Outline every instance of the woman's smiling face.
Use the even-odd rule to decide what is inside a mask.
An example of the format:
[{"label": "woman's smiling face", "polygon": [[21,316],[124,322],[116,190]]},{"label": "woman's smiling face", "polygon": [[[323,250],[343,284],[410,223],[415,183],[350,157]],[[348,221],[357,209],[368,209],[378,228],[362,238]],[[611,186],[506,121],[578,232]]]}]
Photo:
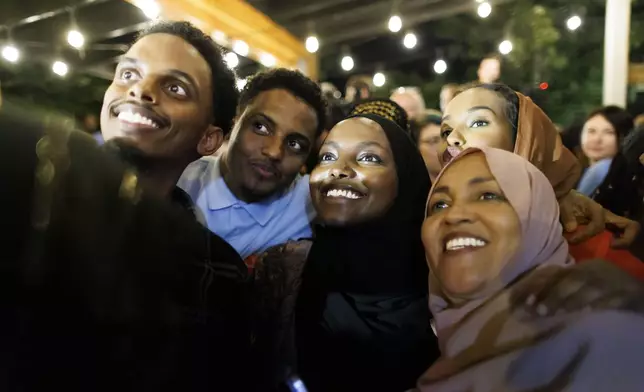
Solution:
[{"label": "woman's smiling face", "polygon": [[506,115],[506,108],[507,102],[497,93],[480,87],[467,90],[459,94],[449,102],[443,116],[441,131],[442,145],[439,151],[439,156],[443,165],[447,163],[462,150],[472,147],[492,147],[512,152],[514,145],[512,134],[512,126],[509,122]]},{"label": "woman's smiling face", "polygon": [[502,287],[503,283],[498,279],[504,267],[519,250],[522,233],[519,217],[505,197],[503,192],[490,170],[483,154],[479,152],[464,157],[453,163],[443,174],[436,185],[428,203],[428,216],[423,225],[422,238],[431,270],[439,281],[444,292],[454,300],[467,300]]}]

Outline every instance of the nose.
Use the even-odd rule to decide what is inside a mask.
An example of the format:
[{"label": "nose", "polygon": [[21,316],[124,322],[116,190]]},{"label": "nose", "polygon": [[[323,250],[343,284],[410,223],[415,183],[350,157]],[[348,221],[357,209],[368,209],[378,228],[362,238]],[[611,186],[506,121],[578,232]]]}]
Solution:
[{"label": "nose", "polygon": [[337,163],[330,171],[330,176],[337,179],[350,178],[354,177],[355,176],[355,172],[349,165],[342,163]]},{"label": "nose", "polygon": [[465,139],[459,131],[455,130],[451,132],[450,132],[446,139],[448,146],[457,147],[461,147],[466,143]]},{"label": "nose", "polygon": [[471,223],[475,220],[473,215],[466,206],[455,204],[448,209],[444,215],[444,220],[446,224],[451,225],[456,225],[466,223]]},{"label": "nose", "polygon": [[283,158],[284,150],[284,142],[281,138],[274,136],[265,136],[265,142],[262,148],[262,154],[270,159],[274,161],[279,161]]},{"label": "nose", "polygon": [[128,91],[128,97],[144,102],[153,104],[157,102],[157,92],[153,81],[149,79],[143,79],[133,84]]}]

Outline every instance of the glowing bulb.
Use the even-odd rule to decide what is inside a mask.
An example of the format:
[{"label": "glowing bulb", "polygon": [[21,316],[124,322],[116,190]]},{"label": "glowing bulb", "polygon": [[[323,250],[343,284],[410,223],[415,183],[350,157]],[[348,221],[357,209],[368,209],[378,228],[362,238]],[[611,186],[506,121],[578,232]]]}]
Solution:
[{"label": "glowing bulb", "polygon": [[417,38],[415,34],[411,33],[407,33],[409,34],[406,34],[403,40],[403,45],[408,49],[412,49],[416,46],[417,42]]},{"label": "glowing bulb", "polygon": [[374,86],[378,87],[382,87],[386,82],[386,78],[384,74],[382,72],[378,72],[374,74],[373,78],[373,82]]},{"label": "glowing bulb", "polygon": [[582,24],[582,20],[579,16],[575,15],[574,15],[567,20],[566,24],[568,29],[572,31],[574,31],[578,29]]},{"label": "glowing bulb", "polygon": [[213,32],[212,37],[215,42],[219,44],[222,44],[226,42],[226,38],[227,38],[225,33],[221,31],[217,30]]},{"label": "glowing bulb", "polygon": [[506,55],[510,53],[513,49],[513,45],[511,41],[507,40],[503,40],[499,45],[499,51],[501,54]]},{"label": "glowing bulb", "polygon": [[52,66],[52,71],[59,76],[63,77],[66,76],[69,70],[68,66],[65,62],[59,61],[55,61]]},{"label": "glowing bulb", "polygon": [[351,56],[344,56],[341,61],[341,66],[343,70],[348,71],[352,70],[354,66],[354,61]]},{"label": "glowing bulb", "polygon": [[306,39],[305,46],[308,52],[312,53],[316,53],[319,48],[319,43],[318,39],[314,36],[310,36]]},{"label": "glowing bulb", "polygon": [[242,56],[247,56],[249,52],[249,47],[247,43],[241,40],[236,40],[233,44],[233,51]]},{"label": "glowing bulb", "polygon": [[436,73],[439,74],[443,74],[447,69],[447,63],[443,60],[442,59],[436,61],[433,68]]},{"label": "glowing bulb", "polygon": [[247,83],[247,80],[245,79],[238,79],[236,82],[236,86],[239,91],[243,90]]},{"label": "glowing bulb", "polygon": [[83,35],[80,31],[76,30],[70,30],[67,35],[67,41],[69,45],[77,49],[78,49],[82,48],[85,42],[85,39]]},{"label": "glowing bulb", "polygon": [[391,16],[388,22],[388,27],[390,31],[395,33],[401,30],[402,26],[402,20],[399,16],[395,15]]},{"label": "glowing bulb", "polygon": [[260,63],[266,67],[274,67],[276,63],[276,61],[275,57],[269,54],[265,53],[260,56]]},{"label": "glowing bulb", "polygon": [[229,52],[224,55],[224,60],[229,68],[233,69],[238,66],[239,62],[239,59],[237,55],[233,52]]},{"label": "glowing bulb", "polygon": [[135,4],[143,13],[147,18],[151,19],[155,19],[159,17],[160,13],[160,7],[155,0],[138,0]]},{"label": "glowing bulb", "polygon": [[478,6],[477,10],[478,16],[482,18],[486,18],[491,14],[492,10],[492,9],[491,5],[487,2],[483,2]]},{"label": "glowing bulb", "polygon": [[9,45],[3,47],[2,52],[2,57],[6,60],[12,63],[16,63],[19,60],[20,56],[20,52],[15,46]]}]

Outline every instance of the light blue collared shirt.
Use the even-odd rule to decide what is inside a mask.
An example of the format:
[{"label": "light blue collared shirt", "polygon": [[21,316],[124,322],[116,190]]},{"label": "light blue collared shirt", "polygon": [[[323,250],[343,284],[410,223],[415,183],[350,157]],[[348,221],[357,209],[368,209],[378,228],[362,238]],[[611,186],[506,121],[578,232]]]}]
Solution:
[{"label": "light blue collared shirt", "polygon": [[577,191],[589,197],[592,197],[597,188],[603,183],[610,169],[613,159],[607,158],[598,161],[585,170],[577,187]]},{"label": "light blue collared shirt", "polygon": [[177,185],[188,193],[202,214],[208,228],[231,244],[240,254],[244,258],[288,241],[311,237],[312,233],[310,223],[316,215],[310,199],[308,176],[298,176],[285,192],[268,200],[256,203],[246,203],[236,198],[226,185],[220,171],[219,158],[205,157],[187,166]]}]

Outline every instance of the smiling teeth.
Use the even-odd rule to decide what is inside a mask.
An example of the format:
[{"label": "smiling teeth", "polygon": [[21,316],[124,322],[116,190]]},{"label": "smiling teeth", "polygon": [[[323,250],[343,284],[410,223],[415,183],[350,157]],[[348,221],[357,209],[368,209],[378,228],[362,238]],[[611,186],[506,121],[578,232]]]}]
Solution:
[{"label": "smiling teeth", "polygon": [[446,250],[457,250],[462,249],[468,247],[481,247],[486,245],[486,242],[475,238],[468,238],[465,237],[461,238],[456,238],[451,240],[447,242],[446,246]]},{"label": "smiling teeth", "polygon": [[150,126],[155,128],[159,128],[159,125],[157,123],[150,119],[137,113],[129,112],[120,112],[118,116],[119,120],[125,121],[130,123],[139,124]]},{"label": "smiling teeth", "polygon": [[352,199],[357,199],[361,198],[359,195],[353,192],[347,190],[333,189],[327,192],[326,196],[329,197],[342,197]]}]

